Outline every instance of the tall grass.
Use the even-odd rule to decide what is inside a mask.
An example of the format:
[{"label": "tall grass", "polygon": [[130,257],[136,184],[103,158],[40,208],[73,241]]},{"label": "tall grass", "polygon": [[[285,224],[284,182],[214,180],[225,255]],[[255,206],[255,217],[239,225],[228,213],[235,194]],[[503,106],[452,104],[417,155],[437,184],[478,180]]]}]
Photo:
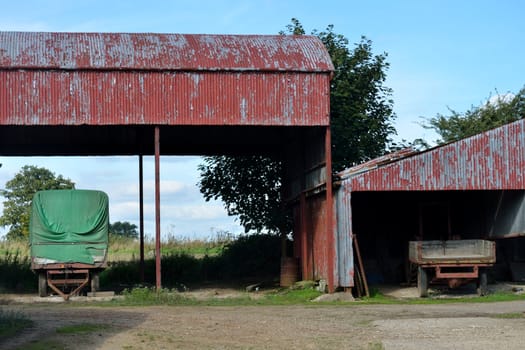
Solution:
[{"label": "tall grass", "polygon": [[[228,243],[223,242],[217,243],[211,254],[200,255],[197,250],[187,245],[180,246],[176,249],[164,249],[161,259],[161,277],[163,286],[169,288],[185,289],[186,285],[211,282],[229,282],[270,280],[278,276],[280,269],[280,238],[276,236],[260,235],[240,236]],[[140,281],[140,268],[138,259],[115,261],[110,262],[110,267],[101,274],[101,285],[108,287],[113,290],[119,290],[133,287],[140,284],[145,285],[154,285],[156,281],[155,260],[154,256],[146,259],[144,265],[144,281]]]},{"label": "tall grass", "polygon": [[[164,237],[161,238],[161,255],[166,255],[184,253],[198,258],[206,256],[211,256],[220,254],[226,246],[232,243],[236,238],[233,234],[223,231],[218,231],[215,235],[203,238],[192,238],[185,236],[179,236],[169,233]],[[140,243],[138,239],[132,239],[120,236],[110,235],[109,250],[108,261],[128,261],[138,259],[140,251]],[[144,240],[144,252],[145,258],[153,258],[155,255],[155,239],[147,235]]]},{"label": "tall grass", "polygon": [[[231,233],[219,232],[215,236],[203,239],[194,239],[169,235],[161,241],[161,275],[163,287],[185,289],[186,285],[210,282],[226,282],[244,280],[267,280],[278,276],[280,265],[280,238],[275,236],[259,235],[234,237]],[[138,285],[154,285],[156,281],[155,256],[155,241],[147,237],[145,245],[144,281],[141,281],[139,258],[139,240],[110,236],[108,259],[108,267],[100,276],[100,284],[102,289],[118,291]],[[30,269],[29,250],[25,242],[0,240],[0,292],[35,292],[38,285],[37,277]]]},{"label": "tall grass", "polygon": [[35,291],[37,284],[37,278],[30,268],[30,259],[26,253],[23,253],[18,250],[13,251],[5,250],[4,249],[3,254],[0,258],[0,291],[3,292],[9,291],[16,292],[26,292]]}]

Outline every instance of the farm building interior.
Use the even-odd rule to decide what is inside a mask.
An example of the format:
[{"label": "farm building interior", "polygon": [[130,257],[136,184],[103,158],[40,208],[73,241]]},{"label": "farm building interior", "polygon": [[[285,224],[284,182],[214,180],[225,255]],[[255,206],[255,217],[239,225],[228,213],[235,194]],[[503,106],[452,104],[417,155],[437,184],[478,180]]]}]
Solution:
[{"label": "farm building interior", "polygon": [[494,190],[480,191],[396,191],[374,192],[353,192],[352,200],[353,233],[358,237],[363,263],[369,283],[393,283],[414,282],[415,275],[410,272],[408,257],[408,242],[412,240],[483,239],[496,239],[497,255],[497,263],[491,271],[492,279],[504,280],[519,279],[517,266],[525,261],[525,238],[520,236],[525,230],[525,191],[521,190],[498,191]]}]

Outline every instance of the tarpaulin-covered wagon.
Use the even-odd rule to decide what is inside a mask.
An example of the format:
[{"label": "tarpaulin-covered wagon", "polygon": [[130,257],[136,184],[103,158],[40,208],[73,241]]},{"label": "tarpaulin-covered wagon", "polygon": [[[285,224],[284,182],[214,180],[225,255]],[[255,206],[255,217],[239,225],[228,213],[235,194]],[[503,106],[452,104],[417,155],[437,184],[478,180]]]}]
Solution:
[{"label": "tarpaulin-covered wagon", "polygon": [[30,221],[29,241],[31,256],[31,269],[38,274],[38,292],[41,297],[46,296],[49,288],[67,300],[70,295],[77,295],[87,286],[91,283],[91,291],[95,292],[99,287],[99,274],[107,265],[108,237],[109,220],[108,197],[104,192],[91,190],[49,190],[37,192],[33,197]]}]

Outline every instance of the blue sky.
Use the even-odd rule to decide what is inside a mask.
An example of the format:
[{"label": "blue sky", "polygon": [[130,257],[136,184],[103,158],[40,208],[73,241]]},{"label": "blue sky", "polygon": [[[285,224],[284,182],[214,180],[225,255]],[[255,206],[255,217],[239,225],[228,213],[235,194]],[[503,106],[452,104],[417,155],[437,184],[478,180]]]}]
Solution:
[{"label": "blue sky", "polygon": [[[235,34],[275,34],[284,29],[293,17],[299,19],[308,33],[313,29],[322,30],[333,23],[335,32],[345,35],[351,43],[358,42],[362,34],[372,40],[375,53],[387,52],[390,65],[386,85],[392,88],[398,138],[436,140],[436,135],[418,125],[422,118],[448,113],[448,108],[462,112],[485,101],[490,95],[519,91],[525,84],[523,62],[525,55],[525,2],[520,0],[487,1],[483,0],[358,1],[350,0],[301,1],[271,0],[249,1],[234,0],[196,1],[160,0],[140,1],[54,1],[0,0],[0,31],[137,32]],[[94,188],[106,191],[110,197],[111,221],[127,221],[138,224],[138,157],[102,158],[0,158],[0,189],[25,164],[41,166],[71,179],[81,188]],[[161,227],[163,236],[171,235],[207,237],[222,230],[238,233],[242,230],[232,218],[227,217],[221,203],[207,203],[202,199],[196,186],[198,179],[197,165],[201,160],[197,157],[161,157]],[[147,156],[144,161],[146,234],[154,233],[153,182],[153,160]]]}]

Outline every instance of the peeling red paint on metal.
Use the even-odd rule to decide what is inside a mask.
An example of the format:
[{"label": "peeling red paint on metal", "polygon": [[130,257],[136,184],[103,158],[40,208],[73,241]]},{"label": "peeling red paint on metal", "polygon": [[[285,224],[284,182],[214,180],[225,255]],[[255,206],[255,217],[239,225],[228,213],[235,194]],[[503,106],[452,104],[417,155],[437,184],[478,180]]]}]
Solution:
[{"label": "peeling red paint on metal", "polygon": [[525,119],[446,145],[442,146],[395,161],[361,173],[354,174],[348,170],[340,174],[343,178],[344,186],[348,186],[353,191],[425,191],[448,190],[502,190],[525,189]]},{"label": "peeling red paint on metal", "polygon": [[[304,73],[291,76],[280,74],[206,73],[116,72],[102,74],[88,71],[63,72],[59,71],[0,71],[0,125],[109,125],[132,124],[189,125],[325,125],[329,123],[329,102],[324,95],[312,90],[329,90],[329,80],[321,75],[310,77]],[[291,95],[293,89],[299,89],[307,93]]]},{"label": "peeling red paint on metal", "polygon": [[125,124],[186,125],[253,125],[270,126],[277,125],[316,126],[329,124],[329,88],[332,65],[328,54],[317,38],[306,36],[244,36],[153,34],[53,33],[16,33],[0,32],[0,125],[121,125]]},{"label": "peeling red paint on metal", "polygon": [[0,32],[0,67],[14,69],[18,68],[33,69],[53,69],[152,70],[239,70],[325,72],[333,72],[333,66],[321,41],[314,36],[262,35],[222,35],[188,34],[118,33],[60,33],[38,32]]}]

